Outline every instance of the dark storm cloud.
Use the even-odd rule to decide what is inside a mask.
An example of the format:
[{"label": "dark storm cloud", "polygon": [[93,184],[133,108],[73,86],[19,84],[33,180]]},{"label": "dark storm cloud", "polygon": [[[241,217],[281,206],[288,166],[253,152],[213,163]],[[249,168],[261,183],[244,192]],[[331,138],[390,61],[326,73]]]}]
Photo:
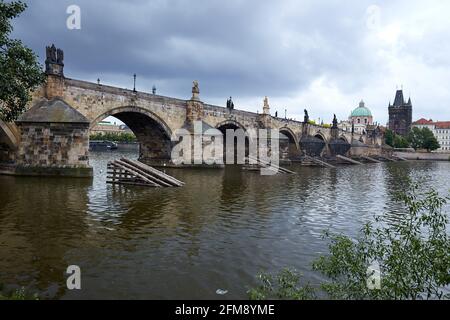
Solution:
[{"label": "dark storm cloud", "polygon": [[[160,93],[185,97],[189,92],[192,79],[199,79],[203,96],[212,98],[232,96],[288,96],[305,87],[313,80],[321,75],[339,74],[349,80],[341,84],[343,92],[355,90],[365,77],[373,71],[371,62],[357,41],[365,27],[365,11],[368,4],[357,1],[358,5],[343,7],[337,0],[322,5],[307,1],[300,2],[256,1],[169,1],[122,1],[114,0],[86,1],[28,1],[29,8],[15,24],[15,34],[43,57],[45,44],[54,43],[65,50],[66,76],[94,80],[99,76],[104,82],[131,87],[131,75],[136,71],[142,89],[148,91],[153,83],[157,84]],[[66,25],[66,7],[76,3],[81,9],[82,19],[81,30],[67,30]]]}]

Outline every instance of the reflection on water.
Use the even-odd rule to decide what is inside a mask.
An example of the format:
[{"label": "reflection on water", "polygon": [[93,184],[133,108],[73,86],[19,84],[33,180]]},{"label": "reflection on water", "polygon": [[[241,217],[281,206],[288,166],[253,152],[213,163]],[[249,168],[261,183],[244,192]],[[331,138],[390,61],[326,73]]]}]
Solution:
[{"label": "reflection on water", "polygon": [[[24,285],[48,298],[113,298],[164,299],[246,298],[247,286],[254,285],[254,275],[261,270],[274,271],[287,266],[295,266],[313,283],[319,280],[310,270],[310,262],[327,248],[321,237],[325,229],[354,236],[362,224],[381,212],[395,216],[402,208],[393,200],[393,192],[401,189],[403,180],[422,178],[424,188],[432,186],[444,193],[450,189],[450,162],[419,162],[376,164],[342,167],[336,169],[291,167],[299,174],[268,177],[231,166],[224,170],[208,169],[167,169],[168,173],[185,182],[185,188],[159,189],[129,186],[106,185],[106,165],[109,160],[125,155],[117,153],[93,153],[90,158],[95,171],[94,180],[0,177],[0,282]],[[82,291],[69,291],[65,289],[65,270],[71,264],[80,265],[82,272]],[[225,296],[216,296],[217,288],[226,289],[229,293]],[[128,157],[137,158],[136,154],[124,154]]]}]

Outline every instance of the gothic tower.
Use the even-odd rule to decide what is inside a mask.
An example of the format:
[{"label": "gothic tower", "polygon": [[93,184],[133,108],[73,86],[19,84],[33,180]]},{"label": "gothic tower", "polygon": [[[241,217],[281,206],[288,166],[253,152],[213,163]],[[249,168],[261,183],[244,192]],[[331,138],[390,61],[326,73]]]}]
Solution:
[{"label": "gothic tower", "polygon": [[390,102],[388,107],[389,113],[389,129],[395,133],[404,136],[408,134],[411,129],[412,119],[412,105],[410,97],[407,103],[405,102],[402,90],[397,90],[393,106]]}]

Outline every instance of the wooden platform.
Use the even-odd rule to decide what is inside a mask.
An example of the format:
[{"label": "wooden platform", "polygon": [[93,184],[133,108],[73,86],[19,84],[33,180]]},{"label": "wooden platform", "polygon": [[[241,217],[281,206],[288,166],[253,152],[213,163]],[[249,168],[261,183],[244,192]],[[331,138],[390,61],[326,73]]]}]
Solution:
[{"label": "wooden platform", "polygon": [[276,173],[287,174],[296,174],[296,173],[292,171],[261,159],[252,156],[248,156],[249,163],[251,159],[251,161],[256,162],[256,164],[254,165],[249,165],[244,169],[249,170],[254,170],[255,166],[259,169],[264,168],[268,170],[272,170]]},{"label": "wooden platform", "polygon": [[135,185],[153,187],[180,187],[184,185],[184,183],[165,173],[138,161],[122,158],[119,160],[115,160],[108,163],[107,178],[107,183],[114,184],[131,185]]}]

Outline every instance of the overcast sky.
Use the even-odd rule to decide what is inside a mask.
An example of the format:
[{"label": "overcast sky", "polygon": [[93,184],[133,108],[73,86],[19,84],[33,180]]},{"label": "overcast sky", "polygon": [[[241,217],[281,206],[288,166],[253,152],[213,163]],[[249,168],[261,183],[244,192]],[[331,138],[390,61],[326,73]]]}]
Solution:
[{"label": "overcast sky", "polygon": [[[99,77],[103,83],[128,88],[133,86],[133,73],[137,73],[137,90],[149,92],[155,84],[158,94],[189,99],[193,79],[197,79],[200,84],[201,97],[204,102],[225,106],[227,97],[233,96],[236,108],[253,111],[261,111],[265,94],[269,97],[272,114],[276,111],[283,117],[286,108],[288,117],[302,119],[304,107],[309,110],[311,118],[331,122],[334,112],[340,120],[346,119],[362,98],[372,111],[375,121],[385,124],[388,118],[387,104],[394,99],[396,88],[403,86],[406,100],[411,94],[414,120],[424,117],[436,120],[450,120],[450,94],[448,88],[450,81],[450,1],[375,1],[259,0],[136,0],[132,1],[106,0],[33,0],[24,14],[14,22],[15,30],[13,35],[37,52],[42,63],[45,57],[45,46],[52,43],[65,51],[65,73],[67,77],[95,82]],[[77,4],[81,10],[81,30],[69,30],[66,25],[68,5]]]}]

